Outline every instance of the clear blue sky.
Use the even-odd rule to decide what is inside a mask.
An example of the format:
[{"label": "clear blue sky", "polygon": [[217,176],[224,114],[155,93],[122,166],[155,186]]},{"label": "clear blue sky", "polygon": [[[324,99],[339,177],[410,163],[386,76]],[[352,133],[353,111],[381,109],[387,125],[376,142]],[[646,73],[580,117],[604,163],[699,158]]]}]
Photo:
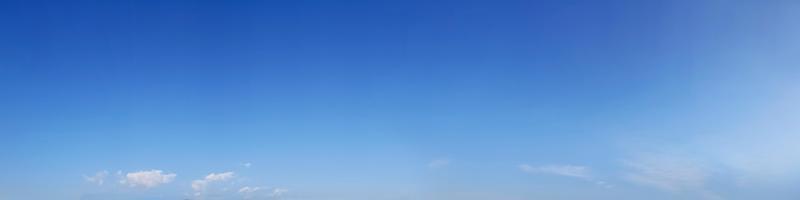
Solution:
[{"label": "clear blue sky", "polygon": [[33,1],[0,1],[0,199],[81,199],[158,199],[449,200],[516,200],[761,199],[800,200],[800,73],[800,3],[791,1],[427,1]]}]

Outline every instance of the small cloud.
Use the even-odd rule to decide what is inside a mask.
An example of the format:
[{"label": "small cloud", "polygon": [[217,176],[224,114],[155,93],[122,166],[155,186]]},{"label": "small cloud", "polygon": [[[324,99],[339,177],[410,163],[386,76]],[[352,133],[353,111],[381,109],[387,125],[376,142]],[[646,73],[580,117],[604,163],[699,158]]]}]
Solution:
[{"label": "small cloud", "polygon": [[244,199],[250,199],[254,197],[255,195],[253,194],[264,189],[261,187],[254,187],[247,186],[240,188],[238,191],[238,193],[242,195]]},{"label": "small cloud", "polygon": [[127,185],[131,187],[137,187],[150,188],[154,187],[171,182],[177,175],[173,173],[165,173],[161,170],[150,170],[148,171],[143,171],[128,173],[125,176],[120,182],[122,184]]},{"label": "small cloud", "polygon": [[223,173],[217,173],[219,174],[212,173],[206,176],[205,179],[205,180],[210,182],[213,181],[225,181],[230,179],[234,177],[234,172],[225,172]]},{"label": "small cloud", "polygon": [[589,167],[572,165],[549,165],[534,167],[527,164],[518,165],[520,170],[526,173],[537,174],[548,174],[569,177],[581,179],[592,183],[598,186],[609,189],[616,187],[612,184],[602,180],[598,180],[593,177],[591,173],[591,169]]},{"label": "small cloud", "polygon": [[451,163],[450,160],[444,159],[436,159],[438,160],[434,160],[428,163],[428,167],[431,168],[442,168],[447,166]]},{"label": "small cloud", "polygon": [[706,189],[706,184],[707,180],[711,175],[710,171],[699,162],[689,159],[676,156],[655,154],[651,154],[632,160],[627,160],[623,163],[628,167],[628,171],[624,178],[635,184],[654,188],[670,192],[681,193],[686,192],[698,194],[706,199],[718,199],[717,195],[711,191]]},{"label": "small cloud", "polygon": [[284,195],[290,191],[288,189],[280,188],[274,188],[271,193],[270,196],[273,197],[279,197]]},{"label": "small cloud", "polygon": [[549,174],[587,179],[591,178],[590,174],[590,170],[588,167],[571,165],[551,165],[535,167],[525,164],[523,164],[518,167],[524,172],[529,173],[536,173]]},{"label": "small cloud", "polygon": [[595,184],[601,187],[603,187],[609,189],[614,188],[615,186],[604,181],[594,181]]},{"label": "small cloud", "polygon": [[203,178],[205,179],[194,180],[191,184],[192,189],[195,191],[195,195],[201,195],[206,189],[209,184],[215,182],[220,182],[227,181],[235,177],[234,172],[224,172],[222,173],[212,173]]},{"label": "small cloud", "polygon": [[96,172],[94,176],[85,176],[84,174],[84,179],[89,182],[92,183],[99,185],[103,185],[107,176],[108,176],[109,172],[105,170]]},{"label": "small cloud", "polygon": [[250,168],[252,165],[252,163],[248,162],[244,163],[241,165],[246,168]]},{"label": "small cloud", "polygon": [[253,199],[257,197],[258,197],[258,199],[269,197],[270,198],[276,198],[280,197],[284,195],[289,191],[288,189],[280,188],[274,188],[270,190],[267,189],[269,188],[261,187],[246,186],[239,189],[238,193],[242,195],[244,199]]},{"label": "small cloud", "polygon": [[239,189],[239,191],[237,192],[245,194],[248,193],[252,193],[264,189],[260,187],[254,187],[246,186]]}]

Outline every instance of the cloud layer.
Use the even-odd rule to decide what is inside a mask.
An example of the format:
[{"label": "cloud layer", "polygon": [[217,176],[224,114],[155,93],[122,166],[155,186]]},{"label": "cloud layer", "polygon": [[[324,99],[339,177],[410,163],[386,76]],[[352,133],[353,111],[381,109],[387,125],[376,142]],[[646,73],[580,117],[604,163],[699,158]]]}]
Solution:
[{"label": "cloud layer", "polygon": [[128,173],[125,176],[120,182],[125,185],[132,187],[137,187],[150,188],[165,184],[173,181],[177,174],[171,173],[165,173],[161,170],[150,170],[148,171],[143,171]]},{"label": "cloud layer", "polygon": [[214,182],[220,182],[227,181],[231,179],[235,176],[234,172],[225,172],[221,173],[212,173],[208,175],[202,179],[196,180],[193,181],[191,185],[192,189],[195,191],[195,195],[200,195],[204,192],[205,192],[208,185]]},{"label": "cloud layer", "polygon": [[436,159],[438,160],[434,160],[430,162],[429,162],[427,166],[430,168],[442,168],[447,166],[450,164],[450,160],[444,159]]},{"label": "cloud layer", "polygon": [[99,185],[103,185],[107,176],[108,176],[109,172],[105,170],[96,172],[94,176],[84,176],[84,179],[89,182],[92,183]]},{"label": "cloud layer", "polygon": [[590,178],[590,172],[589,168],[584,166],[566,165],[551,165],[535,167],[525,164],[523,164],[518,167],[523,171],[529,173],[537,173],[550,174],[564,176],[580,178]]}]

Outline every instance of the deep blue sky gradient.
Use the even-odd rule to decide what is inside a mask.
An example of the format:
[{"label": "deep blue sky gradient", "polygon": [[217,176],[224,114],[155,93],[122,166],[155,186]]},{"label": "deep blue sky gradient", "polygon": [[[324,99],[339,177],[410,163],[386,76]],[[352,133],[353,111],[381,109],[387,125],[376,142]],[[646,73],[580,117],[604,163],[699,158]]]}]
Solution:
[{"label": "deep blue sky gradient", "polygon": [[[289,187],[297,199],[588,199],[639,199],[645,196],[662,196],[666,199],[711,198],[703,192],[712,191],[724,199],[746,199],[768,193],[779,199],[799,198],[798,193],[779,189],[798,185],[797,179],[766,182],[776,191],[736,189],[735,180],[710,178],[700,193],[662,191],[628,182],[624,160],[655,142],[669,148],[702,143],[709,137],[728,134],[767,110],[782,110],[777,102],[795,98],[800,29],[797,25],[799,4],[788,1],[748,2],[718,1],[609,1],[74,1],[0,1],[0,164],[0,199],[91,199],[93,194],[136,199],[139,191],[147,198],[164,197],[184,198],[189,182],[213,172],[236,171],[253,183]],[[140,191],[87,184],[81,177],[103,170],[127,172],[160,169],[178,174],[176,181],[155,190]],[[520,172],[519,164],[590,166],[595,178],[615,183],[613,191],[581,180]],[[785,114],[778,123],[763,125],[780,129],[798,119],[796,114]],[[451,161],[446,169],[431,169],[426,165],[437,158]],[[723,167],[710,177],[724,177],[737,167]],[[689,147],[688,155],[706,153]],[[253,168],[242,169],[240,163],[252,162]],[[798,175],[797,170],[789,170],[787,177]]]}]

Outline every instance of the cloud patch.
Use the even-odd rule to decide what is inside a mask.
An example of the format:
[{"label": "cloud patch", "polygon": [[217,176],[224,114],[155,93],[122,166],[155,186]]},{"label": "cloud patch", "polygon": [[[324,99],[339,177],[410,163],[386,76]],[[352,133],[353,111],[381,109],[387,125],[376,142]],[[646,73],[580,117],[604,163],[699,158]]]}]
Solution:
[{"label": "cloud patch", "polygon": [[589,167],[573,165],[548,165],[535,167],[527,164],[522,164],[517,167],[523,172],[533,174],[546,174],[562,176],[576,178],[584,180],[593,183],[598,186],[606,188],[613,188],[614,185],[602,180],[598,180],[592,177],[591,170]]},{"label": "cloud patch", "polygon": [[161,170],[149,170],[147,171],[142,171],[127,173],[120,182],[121,184],[126,185],[133,187],[152,188],[173,181],[177,174],[171,173],[165,173]]},{"label": "cloud patch", "polygon": [[427,166],[430,168],[435,168],[433,169],[439,168],[443,168],[447,166],[451,163],[451,161],[446,159],[436,159],[438,160],[434,160],[430,162],[429,162]]},{"label": "cloud patch", "polygon": [[259,187],[254,187],[247,186],[240,188],[238,191],[238,193],[242,195],[244,199],[251,199],[255,197],[256,192],[262,191],[265,188]]},{"label": "cloud patch", "polygon": [[289,190],[284,188],[273,188],[270,194],[271,197],[280,197],[284,195],[289,192]]},{"label": "cloud patch", "polygon": [[277,198],[283,196],[287,193],[289,192],[289,190],[284,188],[272,188],[271,190],[265,187],[258,187],[246,186],[239,189],[237,193],[241,194],[244,199],[250,199],[259,198],[257,199],[266,198]]},{"label": "cloud patch", "polygon": [[625,160],[624,164],[628,169],[625,179],[635,184],[654,188],[675,193],[691,193],[699,195],[707,199],[720,199],[717,195],[706,188],[706,181],[710,178],[711,174],[710,170],[699,161],[688,159],[683,156],[676,156],[656,154],[646,154],[635,159]]},{"label": "cloud patch", "polygon": [[191,186],[197,196],[201,195],[202,193],[206,191],[208,185],[214,182],[222,182],[227,181],[231,179],[235,176],[234,172],[225,172],[221,173],[212,173],[204,177],[203,179],[195,180],[192,182]]},{"label": "cloud patch", "polygon": [[93,183],[99,185],[103,185],[105,181],[105,180],[109,174],[109,172],[105,170],[101,171],[99,171],[92,176],[85,176],[84,174],[84,179],[88,182]]},{"label": "cloud patch", "polygon": [[591,177],[589,168],[584,166],[566,165],[550,165],[535,167],[525,164],[523,164],[518,167],[524,172],[529,173],[549,174],[563,176],[579,178],[586,179]]}]

